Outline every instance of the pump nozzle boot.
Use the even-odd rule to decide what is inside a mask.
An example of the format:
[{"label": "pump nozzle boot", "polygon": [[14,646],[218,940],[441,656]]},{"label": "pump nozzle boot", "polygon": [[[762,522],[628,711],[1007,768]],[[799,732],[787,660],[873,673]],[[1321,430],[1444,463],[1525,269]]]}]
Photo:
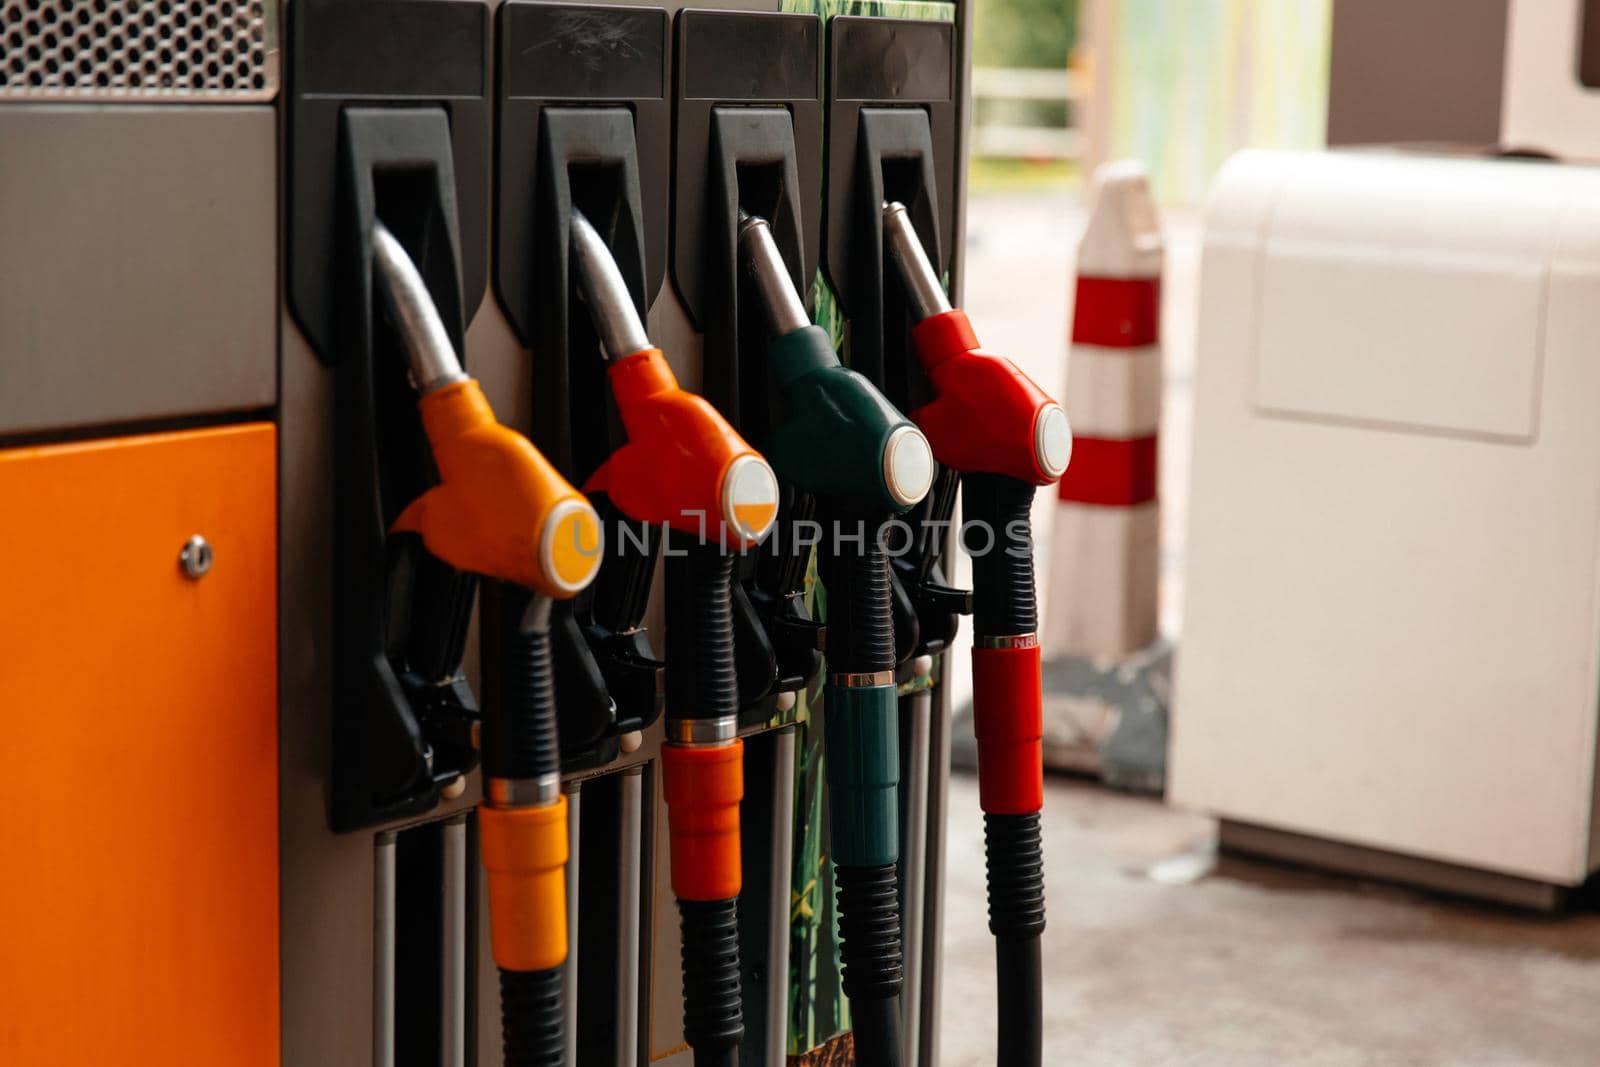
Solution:
[{"label": "pump nozzle boot", "polygon": [[379,223],[373,230],[373,260],[388,311],[406,344],[424,426],[441,482],[402,510],[392,529],[419,534],[427,550],[454,568],[482,576],[489,623],[483,635],[485,692],[482,738],[485,797],[479,809],[480,846],[487,875],[492,952],[501,971],[507,1062],[543,1063],[562,1049],[561,968],[567,954],[564,868],[568,858],[566,807],[559,790],[559,758],[549,642],[550,600],[573,597],[595,577],[601,560],[601,530],[595,509],[526,439],[498,423],[478,383],[465,375],[416,267],[398,241]]},{"label": "pump nozzle boot", "polygon": [[747,215],[740,220],[739,243],[777,336],[767,353],[772,380],[782,398],[781,415],[762,444],[780,476],[797,490],[816,496],[820,512],[834,524],[833,538],[818,548],[817,566],[828,593],[826,763],[833,862],[835,866],[844,987],[854,1016],[856,1059],[865,1067],[901,1067],[903,1056],[899,1005],[903,976],[898,890],[899,717],[895,673],[898,655],[890,568],[879,537],[885,521],[922,501],[932,484],[936,467],[927,438],[864,377],[842,366],[825,331],[810,324],[765,220]]},{"label": "pump nozzle boot", "polygon": [[936,398],[912,413],[927,434],[939,461],[961,475],[965,520],[988,526],[988,550],[973,554],[974,675],[974,726],[978,744],[980,804],[984,810],[991,928],[997,944],[999,1063],[1021,1067],[1041,1065],[1042,989],[1039,945],[1045,922],[1040,816],[1042,805],[1042,693],[1030,513],[1036,487],[1058,480],[1071,458],[1071,433],[1064,410],[1010,361],[981,351],[967,316],[949,304],[903,205],[883,204],[884,236],[918,320],[912,334],[918,358],[934,387]]},{"label": "pump nozzle boot", "polygon": [[660,350],[650,344],[629,293],[604,241],[581,212],[573,211],[571,233],[579,291],[588,305],[609,364],[608,376],[627,439],[586,481],[585,491],[602,494],[630,520],[666,527],[680,544],[668,566],[669,590],[682,579],[685,589],[668,594],[686,614],[667,631],[667,741],[662,750],[663,788],[667,803],[672,883],[681,914],[684,987],[684,1033],[698,1065],[734,1063],[743,1034],[737,940],[737,900],[740,889],[739,804],[742,794],[742,745],[737,736],[738,701],[731,605],[732,554],[757,545],[770,532],[778,513],[778,483],[771,467],[705,399],[682,390]]}]

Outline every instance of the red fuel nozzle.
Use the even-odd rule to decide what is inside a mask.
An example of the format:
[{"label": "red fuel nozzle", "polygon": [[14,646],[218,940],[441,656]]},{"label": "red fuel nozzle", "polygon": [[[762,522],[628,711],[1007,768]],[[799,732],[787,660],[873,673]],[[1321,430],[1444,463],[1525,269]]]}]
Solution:
[{"label": "red fuel nozzle", "polygon": [[[778,482],[772,469],[704,398],[682,390],[661,352],[650,344],[630,294],[604,241],[579,211],[572,212],[571,239],[580,291],[588,305],[609,364],[608,377],[628,440],[588,480],[586,492],[602,492],[629,519],[667,526],[690,545],[668,564],[669,589],[677,572],[686,576],[687,621],[668,630],[668,738],[661,754],[670,838],[671,877],[681,916],[684,985],[684,1033],[698,1064],[736,1063],[743,1032],[737,941],[737,904],[741,874],[739,806],[742,795],[742,744],[737,737],[738,697],[731,610],[732,554],[757,545],[771,529],[778,511]],[[685,691],[674,704],[674,687]]]},{"label": "red fuel nozzle", "polygon": [[666,526],[736,552],[756,545],[769,533],[778,512],[778,482],[770,466],[704,398],[682,389],[661,351],[650,344],[624,282],[602,238],[582,214],[574,210],[571,231],[580,289],[590,309],[609,362],[608,375],[628,440],[588,479],[585,492],[603,492],[630,519]]},{"label": "red fuel nozzle", "polygon": [[682,390],[660,350],[649,348],[632,353],[612,364],[608,373],[628,439],[591,477],[584,491],[605,493],[630,519],[664,525],[736,552],[757,545],[771,529],[777,513],[779,487],[768,463],[740,437],[704,398]]},{"label": "red fuel nozzle", "polygon": [[922,320],[912,331],[918,355],[939,396],[911,414],[928,438],[938,462],[961,472],[984,472],[1004,475],[1036,486],[1059,480],[1071,456],[1071,435],[1063,408],[1008,359],[982,351],[965,312],[955,308]]},{"label": "red fuel nozzle", "polygon": [[891,256],[897,261],[918,320],[912,334],[917,354],[937,393],[936,399],[911,413],[930,441],[936,460],[956,471],[999,474],[1038,486],[1059,480],[1071,455],[1071,435],[1064,409],[1009,360],[983,351],[964,311],[951,308],[903,205],[889,204],[884,207],[884,232]]},{"label": "red fuel nozzle", "polygon": [[1071,456],[1071,436],[1064,410],[1009,360],[982,352],[965,313],[951,308],[903,206],[886,203],[883,217],[886,242],[918,316],[913,336],[919,359],[934,387],[936,398],[911,414],[930,440],[936,460],[961,474],[965,523],[988,527],[984,550],[967,543],[973,566],[974,642],[974,725],[978,748],[980,801],[984,811],[991,929],[997,945],[999,1063],[1012,1067],[1040,1067],[1043,1001],[1039,943],[1045,923],[1040,818],[1043,796],[1041,671],[1029,516],[1036,487],[1059,480]]}]

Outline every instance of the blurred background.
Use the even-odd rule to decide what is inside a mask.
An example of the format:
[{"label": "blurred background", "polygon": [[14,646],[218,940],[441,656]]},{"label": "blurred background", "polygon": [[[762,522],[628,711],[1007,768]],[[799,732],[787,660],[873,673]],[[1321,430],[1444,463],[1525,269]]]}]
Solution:
[{"label": "blurred background", "polygon": [[[1159,462],[1162,539],[1162,631],[1178,633],[1182,607],[1182,541],[1188,491],[1188,447],[1197,303],[1200,210],[1213,176],[1229,156],[1244,147],[1315,149],[1325,145],[1332,0],[984,0],[976,6],[965,300],[987,346],[1016,360],[1047,389],[1059,390],[1065,380],[1076,254],[1086,217],[1087,177],[1102,163],[1127,158],[1143,162],[1159,209],[1166,248],[1161,331],[1165,380]],[[1035,515],[1039,544],[1047,549],[1053,510],[1042,493]],[[968,690],[965,679],[957,682],[957,704]]]},{"label": "blurred background", "polygon": [[[1352,855],[1313,867],[1219,847],[1218,820],[1163,800],[1163,766],[1128,789],[1108,788],[1091,751],[1106,738],[1081,720],[1082,734],[1047,785],[1046,1062],[1097,1064],[1587,1064],[1600,1062],[1600,1024],[1588,1006],[1600,988],[1600,927],[1587,890],[1537,912],[1462,899],[1480,895],[1416,873],[1386,878]],[[1334,120],[1382,133],[1339,140],[1427,140],[1435,128],[1470,142],[1477,117],[1451,99],[1490,94],[1485,142],[1495,137],[1508,17],[1506,0],[1402,0],[981,0],[976,11],[965,302],[986,349],[1010,356],[1047,389],[1063,395],[1072,330],[1076,256],[1091,206],[1091,175],[1107,161],[1135,159],[1145,167],[1166,255],[1161,280],[1160,362],[1164,371],[1159,442],[1160,632],[1180,649],[1205,199],[1221,166],[1240,148],[1319,150],[1328,142],[1335,9],[1364,35],[1363,47],[1344,46],[1344,86],[1357,86],[1365,63],[1386,66],[1367,100],[1350,88]],[[992,946],[985,924],[981,862],[983,842],[974,778],[957,774],[952,783],[942,1062],[952,1067],[993,1063]],[[1138,657],[1103,668],[1148,688],[1166,726],[1171,665],[1165,648],[1152,672]],[[1043,599],[1049,597],[1055,493],[1042,492],[1034,510]],[[964,650],[953,656],[958,733],[971,702]],[[1401,97],[1429,108],[1421,124],[1384,114]],[[1440,43],[1437,71],[1427,67],[1429,49]],[[1581,6],[1539,1],[1527,10]],[[1053,711],[1047,691],[1047,752]],[[1349,788],[1370,784],[1358,771]]]}]

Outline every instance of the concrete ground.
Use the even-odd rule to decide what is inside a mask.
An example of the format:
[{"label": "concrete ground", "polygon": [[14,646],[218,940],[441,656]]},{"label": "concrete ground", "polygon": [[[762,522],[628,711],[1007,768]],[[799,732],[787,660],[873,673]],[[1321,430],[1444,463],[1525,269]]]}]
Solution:
[{"label": "concrete ground", "polygon": [[[1476,1065],[1600,1065],[1600,916],[1537,917],[1216,855],[1214,821],[1082,782],[1058,779],[1048,783],[1046,846],[1049,924],[1045,942],[1046,1065]],[[1084,218],[1076,189],[1044,194],[974,195],[969,201],[967,306],[986,348],[1010,355],[1050,390],[1062,385],[1070,309],[1071,261]],[[982,832],[975,780],[959,776],[952,781],[942,1029],[943,1067],[994,1065],[992,942],[986,927]],[[1163,629],[1181,642],[1181,569],[1199,260],[1197,213],[1168,211],[1164,217],[1168,252],[1163,321],[1166,385],[1160,461],[1163,510]],[[1049,544],[1050,500],[1043,493],[1035,514],[1038,543]],[[954,694],[959,704],[969,683],[958,672]]]},{"label": "concrete ground", "polygon": [[[1215,854],[1213,820],[1073,779],[1047,782],[1045,848],[1049,908],[1044,950],[1046,993],[1045,1064],[1090,1067],[1150,1065],[1316,1065],[1457,1065],[1521,1067],[1600,1064],[1600,915],[1534,916]],[[986,927],[982,829],[975,779],[960,775],[952,780],[942,1026],[942,1067],[992,1067],[995,1060],[992,941]]]}]

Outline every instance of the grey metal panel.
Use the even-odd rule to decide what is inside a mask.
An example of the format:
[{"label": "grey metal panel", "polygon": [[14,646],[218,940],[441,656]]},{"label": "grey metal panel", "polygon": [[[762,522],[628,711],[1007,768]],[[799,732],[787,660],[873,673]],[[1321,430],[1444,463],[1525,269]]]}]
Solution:
[{"label": "grey metal panel", "polygon": [[373,1067],[394,1067],[395,1057],[396,964],[397,954],[397,901],[396,840],[394,835],[385,833],[377,838],[374,853],[372,1020]]},{"label": "grey metal panel", "polygon": [[463,814],[447,822],[443,830],[442,878],[443,896],[442,918],[441,1035],[441,1067],[466,1067],[467,1044],[466,1035],[468,1003],[466,970],[469,909],[467,905],[469,848],[467,816]]},{"label": "grey metal panel", "polygon": [[901,721],[908,726],[907,760],[902,772],[905,783],[904,846],[901,857],[901,907],[904,953],[905,981],[901,998],[903,1046],[905,1063],[919,1065],[921,1000],[925,969],[924,906],[928,875],[927,848],[930,771],[930,739],[933,692],[926,690],[915,694],[905,701],[910,713]]},{"label": "grey metal panel", "polygon": [[478,943],[475,1021],[469,1020],[469,1027],[476,1026],[476,1054],[475,1067],[503,1067],[502,1040],[499,993],[499,971],[493,959],[488,920],[487,878],[481,877],[476,880],[479,887],[476,913],[479,917],[476,933]]},{"label": "grey metal panel", "polygon": [[373,1061],[375,887],[372,834],[335,835],[328,829],[328,785],[331,756],[330,692],[331,688],[332,459],[331,382],[285,314],[283,363],[285,405],[279,440],[280,530],[279,550],[280,712],[279,724],[280,902],[282,995],[282,1056],[285,1067],[368,1067]]},{"label": "grey metal panel", "polygon": [[15,105],[0,107],[0,360],[0,434],[269,407],[276,400],[276,132],[272,107]]},{"label": "grey metal panel", "polygon": [[[908,1067],[937,1067],[940,1061],[940,1027],[942,1019],[942,953],[945,905],[951,727],[950,686],[942,683],[933,691],[929,735],[929,786],[927,803],[923,916],[918,1048],[919,1062],[908,1061]],[[941,678],[949,678],[948,651],[941,669]]]},{"label": "grey metal panel", "polygon": [[[919,1004],[916,1060],[907,1060],[907,1067],[938,1067],[941,1057],[943,942],[946,853],[951,746],[950,657],[948,650],[940,659],[939,684],[932,694],[928,732],[928,778],[926,799],[922,921],[920,973],[917,980]],[[971,112],[974,3],[959,2],[956,9],[959,86],[957,97],[957,157],[955,196],[955,236],[950,254],[950,295],[958,307],[963,303],[966,249],[966,225]],[[946,558],[953,559],[959,546],[951,544]]]},{"label": "grey metal panel", "polygon": [[[282,314],[282,404],[279,422],[279,563],[280,705],[279,726],[280,896],[283,1064],[287,1067],[368,1067],[373,1061],[374,894],[371,832],[335,834],[328,827],[328,793],[331,763],[333,512],[333,379],[284,310]],[[464,795],[428,814],[428,819],[443,818],[475,805],[478,796],[475,774]]]},{"label": "grey metal panel", "polygon": [[568,802],[568,858],[565,870],[567,911],[567,957],[563,972],[562,994],[564,999],[565,1061],[576,1064],[578,1043],[577,1002],[579,955],[581,950],[579,921],[582,888],[580,880],[582,804],[582,791],[577,783],[570,783],[565,790]]},{"label": "grey metal panel", "polygon": [[765,1025],[767,1040],[765,1063],[770,1067],[781,1067],[786,1061],[789,996],[790,919],[792,903],[789,890],[792,880],[795,790],[796,730],[791,727],[779,731],[775,736],[774,779],[770,786],[773,791],[770,865],[770,884],[777,888],[769,902],[770,914],[766,951],[768,979],[767,1017]]},{"label": "grey metal panel", "polygon": [[259,0],[170,0],[133,4],[63,0],[0,0],[0,28],[7,30],[6,49],[0,49],[0,99],[126,102],[129,97],[176,101],[239,102],[272,99],[278,85],[278,3]]},{"label": "grey metal panel", "polygon": [[636,768],[622,774],[620,779],[622,824],[619,830],[619,853],[617,1015],[616,1067],[638,1067],[639,1036],[642,860],[643,840],[643,770]]}]

